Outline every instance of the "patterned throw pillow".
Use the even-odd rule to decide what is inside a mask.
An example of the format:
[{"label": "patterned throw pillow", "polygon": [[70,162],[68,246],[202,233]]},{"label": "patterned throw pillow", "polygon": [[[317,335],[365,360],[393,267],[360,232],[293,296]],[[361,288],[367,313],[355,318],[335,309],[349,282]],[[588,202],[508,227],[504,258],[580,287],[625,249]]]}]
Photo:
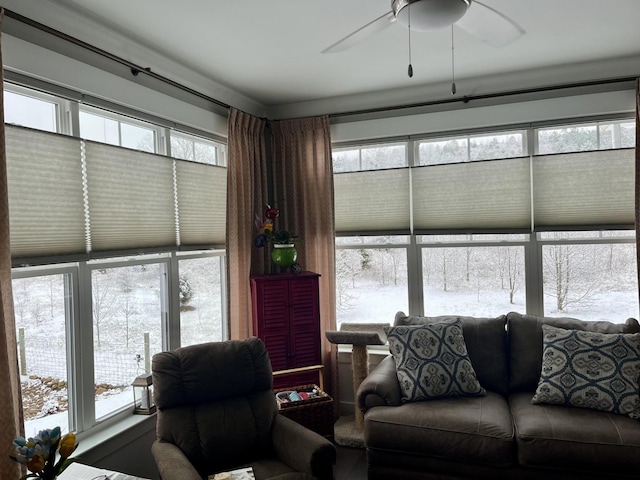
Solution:
[{"label": "patterned throw pillow", "polygon": [[639,377],[640,373],[640,334],[608,334],[558,328],[543,324],[543,354],[541,375],[536,392],[532,400],[532,404],[560,404],[601,410],[627,415],[635,419],[640,419]]},{"label": "patterned throw pillow", "polygon": [[401,387],[403,403],[421,400],[458,396],[484,396],[486,392],[479,382],[468,355],[460,320],[450,323],[438,323],[416,326],[397,326],[388,329],[388,338],[390,349],[395,361],[398,379]]}]

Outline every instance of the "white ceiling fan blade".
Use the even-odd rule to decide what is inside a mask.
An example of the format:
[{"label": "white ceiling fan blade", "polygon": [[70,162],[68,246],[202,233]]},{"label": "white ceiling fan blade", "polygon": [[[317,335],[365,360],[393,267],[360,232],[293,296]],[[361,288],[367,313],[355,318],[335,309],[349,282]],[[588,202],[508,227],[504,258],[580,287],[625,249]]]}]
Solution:
[{"label": "white ceiling fan blade", "polygon": [[496,47],[501,47],[513,42],[522,36],[526,32],[523,28],[510,18],[495,9],[476,0],[474,0],[471,4],[466,14],[454,24],[458,27],[489,45]]},{"label": "white ceiling fan blade", "polygon": [[395,21],[395,17],[392,10],[390,11],[343,38],[322,51],[322,53],[334,53],[344,51],[349,49],[373,35],[385,29]]}]

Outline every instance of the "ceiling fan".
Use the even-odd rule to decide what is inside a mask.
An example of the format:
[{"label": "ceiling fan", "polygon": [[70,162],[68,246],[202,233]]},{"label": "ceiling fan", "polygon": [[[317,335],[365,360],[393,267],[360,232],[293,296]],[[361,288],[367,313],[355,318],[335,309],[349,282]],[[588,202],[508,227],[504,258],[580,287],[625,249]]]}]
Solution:
[{"label": "ceiling fan", "polygon": [[351,48],[371,36],[385,29],[393,23],[397,22],[406,27],[409,33],[409,55],[408,76],[413,78],[413,67],[411,61],[411,30],[428,31],[451,27],[451,63],[452,75],[451,94],[456,95],[453,24],[482,41],[495,47],[501,47],[513,42],[525,33],[524,29],[511,19],[497,10],[476,0],[392,0],[392,10],[360,28],[325,49],[321,53],[334,53],[344,51]]},{"label": "ceiling fan", "polygon": [[525,33],[524,29],[511,19],[497,10],[476,0],[393,0],[391,5],[392,9],[388,12],[360,28],[323,50],[322,53],[335,53],[347,50],[351,48],[396,22],[414,31],[428,31],[454,26],[458,27],[482,41],[495,47],[501,47],[514,41]]}]

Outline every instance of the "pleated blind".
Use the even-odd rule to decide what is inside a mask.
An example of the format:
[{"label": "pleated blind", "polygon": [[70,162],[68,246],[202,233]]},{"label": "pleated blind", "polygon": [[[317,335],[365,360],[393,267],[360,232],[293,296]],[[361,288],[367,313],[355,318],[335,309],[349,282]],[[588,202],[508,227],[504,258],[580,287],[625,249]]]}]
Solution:
[{"label": "pleated blind", "polygon": [[74,254],[81,254],[85,252],[85,227],[83,203],[83,189],[81,159],[81,144],[80,139],[8,125],[7,124],[5,128],[10,222],[10,232],[11,252],[13,258],[29,256],[50,256]]},{"label": "pleated blind", "polygon": [[623,224],[632,225],[634,221],[634,180],[635,176],[634,157],[635,149],[623,149],[539,156],[533,158],[533,189],[535,226],[539,229],[547,229],[560,226],[590,226]]},{"label": "pleated blind", "polygon": [[182,161],[176,161],[177,192],[179,211],[179,225],[181,245],[198,245],[215,244],[224,245],[226,232],[226,168]]},{"label": "pleated blind", "polygon": [[410,172],[408,168],[342,173],[334,175],[335,221],[336,233],[363,232],[374,232],[378,231],[404,233],[410,233]]},{"label": "pleated blind", "polygon": [[529,229],[531,224],[531,203],[529,157],[504,160],[462,163],[419,167],[413,168],[413,196],[414,230],[419,233],[431,230],[466,229]]},{"label": "pleated blind", "polygon": [[354,233],[372,234],[393,231],[407,231],[410,225],[414,233],[427,233],[437,231],[484,231],[545,230],[579,226],[598,228],[615,225],[634,225],[634,149],[618,149],[437,165],[393,170],[365,171],[335,174],[336,232],[345,234]]},{"label": "pleated blind", "polygon": [[173,160],[163,156],[87,141],[86,146],[86,158],[89,200],[89,217],[92,251],[103,251],[170,246],[176,244],[173,178]]},{"label": "pleated blind", "polygon": [[138,250],[171,248],[183,245],[221,246],[225,243],[226,211],[226,168],[172,159],[167,157],[6,124],[6,140],[12,260],[56,256],[79,256],[90,258],[92,252],[104,253]]}]

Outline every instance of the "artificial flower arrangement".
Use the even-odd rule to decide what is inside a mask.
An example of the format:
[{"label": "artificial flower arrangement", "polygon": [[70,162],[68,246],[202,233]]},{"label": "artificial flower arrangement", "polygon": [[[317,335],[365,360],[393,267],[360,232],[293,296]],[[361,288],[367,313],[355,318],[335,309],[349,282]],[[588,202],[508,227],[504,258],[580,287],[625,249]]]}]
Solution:
[{"label": "artificial flower arrangement", "polygon": [[257,214],[255,223],[258,231],[258,234],[255,239],[255,244],[259,249],[269,243],[274,244],[279,244],[283,245],[301,243],[302,239],[298,236],[293,234],[286,230],[274,230],[274,221],[279,215],[279,209],[265,204],[264,215],[264,219]]},{"label": "artificial flower arrangement", "polygon": [[61,437],[60,427],[40,431],[37,436],[26,439],[22,437],[18,437],[13,440],[17,455],[9,457],[26,466],[31,473],[25,475],[20,479],[36,478],[44,480],[54,480],[67,465],[71,461],[70,456],[77,447],[75,434],[68,433]]}]

